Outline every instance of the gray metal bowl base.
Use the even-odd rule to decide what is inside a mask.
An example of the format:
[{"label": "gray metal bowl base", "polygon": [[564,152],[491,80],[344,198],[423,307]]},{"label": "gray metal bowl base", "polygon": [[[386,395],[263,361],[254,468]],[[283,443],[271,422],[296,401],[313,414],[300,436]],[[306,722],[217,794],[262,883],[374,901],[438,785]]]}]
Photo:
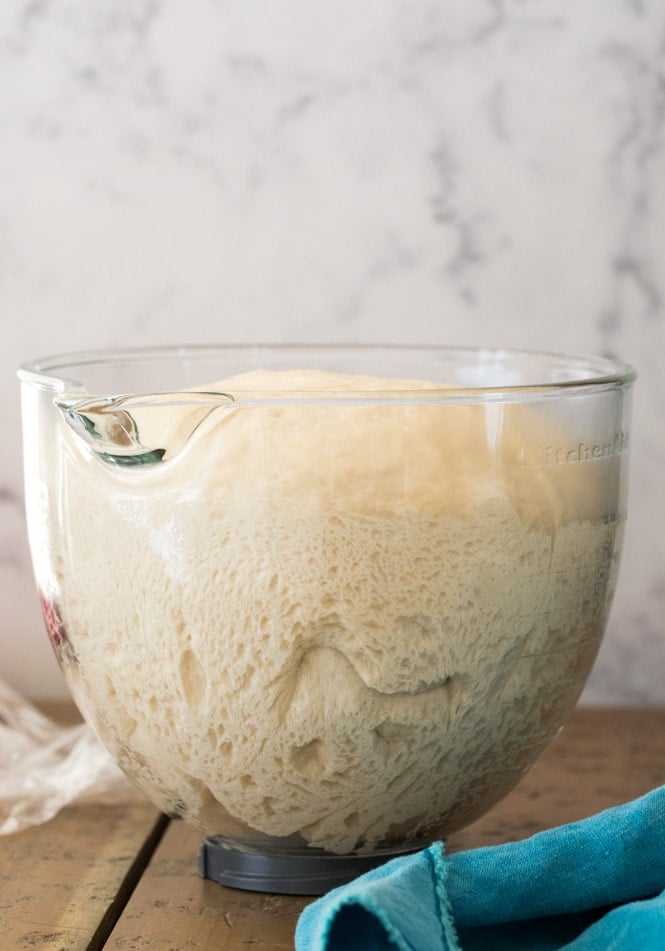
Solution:
[{"label": "gray metal bowl base", "polygon": [[243,845],[241,848],[219,836],[210,836],[203,840],[199,851],[198,862],[199,873],[202,877],[230,887],[252,891],[297,895],[321,895],[406,852],[402,851],[376,853],[367,855],[337,855],[320,850],[305,850],[263,853]]}]

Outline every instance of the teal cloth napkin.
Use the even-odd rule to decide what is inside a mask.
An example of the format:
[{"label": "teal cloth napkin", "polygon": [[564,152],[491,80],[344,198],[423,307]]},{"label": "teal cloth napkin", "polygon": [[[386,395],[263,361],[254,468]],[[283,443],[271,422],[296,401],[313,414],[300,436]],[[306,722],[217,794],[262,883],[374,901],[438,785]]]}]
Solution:
[{"label": "teal cloth napkin", "polygon": [[616,807],[585,820],[543,832],[524,841],[448,855],[440,842],[414,855],[395,859],[315,901],[303,911],[296,929],[296,951],[553,951],[564,948],[570,951],[665,951],[665,787],[661,787],[630,803]]}]

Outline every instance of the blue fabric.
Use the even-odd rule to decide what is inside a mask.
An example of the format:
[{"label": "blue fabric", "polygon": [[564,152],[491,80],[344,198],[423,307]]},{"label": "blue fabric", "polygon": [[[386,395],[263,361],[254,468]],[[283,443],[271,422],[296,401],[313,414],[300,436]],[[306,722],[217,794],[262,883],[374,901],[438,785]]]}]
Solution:
[{"label": "blue fabric", "polygon": [[310,904],[302,913],[296,929],[296,951],[562,951],[665,951],[665,786],[629,803],[603,812],[594,817],[535,835],[525,841],[446,855],[440,842],[419,853],[395,859]]}]

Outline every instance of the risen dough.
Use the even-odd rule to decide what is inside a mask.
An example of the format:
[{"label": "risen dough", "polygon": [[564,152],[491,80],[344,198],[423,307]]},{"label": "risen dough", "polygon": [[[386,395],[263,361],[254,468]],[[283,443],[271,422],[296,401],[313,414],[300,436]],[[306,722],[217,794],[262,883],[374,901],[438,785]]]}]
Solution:
[{"label": "risen dough", "polygon": [[[339,852],[414,839],[439,818],[447,831],[472,817],[510,788],[555,731],[586,680],[602,634],[615,542],[612,460],[562,467],[528,465],[525,451],[548,424],[518,405],[395,403],[379,405],[316,403],[318,393],[407,390],[422,397],[428,385],[308,372],[270,373],[265,370],[204,387],[233,395],[206,415],[184,407],[137,424],[144,443],[160,442],[195,429],[171,459],[143,468],[116,467],[90,453],[65,425],[64,524],[53,533],[60,590],[58,597],[78,699],[126,770],[163,809],[185,815],[209,834],[300,836],[308,843]],[[284,394],[295,390],[313,397],[309,405],[293,405]],[[269,403],[252,399],[271,391]]]}]

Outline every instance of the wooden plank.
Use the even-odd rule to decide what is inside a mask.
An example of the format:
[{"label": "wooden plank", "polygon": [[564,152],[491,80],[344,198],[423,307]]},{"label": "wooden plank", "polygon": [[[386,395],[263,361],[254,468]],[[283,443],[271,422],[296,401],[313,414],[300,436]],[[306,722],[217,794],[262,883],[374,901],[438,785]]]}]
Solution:
[{"label": "wooden plank", "polygon": [[[141,801],[121,806],[77,806],[66,809],[49,822],[12,835],[0,837],[0,948],[4,951],[39,948],[48,951],[86,951],[101,947],[128,896],[127,890],[133,873],[138,878],[154,848],[159,831],[154,831],[160,814],[150,805]],[[135,865],[138,855],[143,864],[140,869]]]},{"label": "wooden plank", "polygon": [[[472,826],[450,838],[447,846],[451,850],[518,839],[546,827],[578,819],[636,796],[665,781],[665,710],[581,710],[577,711],[567,726],[513,793]],[[172,823],[107,943],[104,951],[247,951],[248,947],[273,951],[293,948],[293,934],[298,914],[311,899],[258,894],[233,890],[199,879],[195,863],[201,836],[182,823]]]},{"label": "wooden plank", "polygon": [[60,724],[68,726],[77,724],[82,722],[81,715],[73,701],[41,701],[37,700],[34,704],[38,710],[50,719]]},{"label": "wooden plank", "polygon": [[149,949],[164,951],[189,951],[207,949],[218,951],[252,950],[259,951],[292,951],[295,925],[299,914],[311,898],[279,896],[248,892],[224,887],[199,877],[197,871],[197,855],[202,835],[181,822],[172,822],[136,890],[105,946],[105,951],[135,951]]}]

